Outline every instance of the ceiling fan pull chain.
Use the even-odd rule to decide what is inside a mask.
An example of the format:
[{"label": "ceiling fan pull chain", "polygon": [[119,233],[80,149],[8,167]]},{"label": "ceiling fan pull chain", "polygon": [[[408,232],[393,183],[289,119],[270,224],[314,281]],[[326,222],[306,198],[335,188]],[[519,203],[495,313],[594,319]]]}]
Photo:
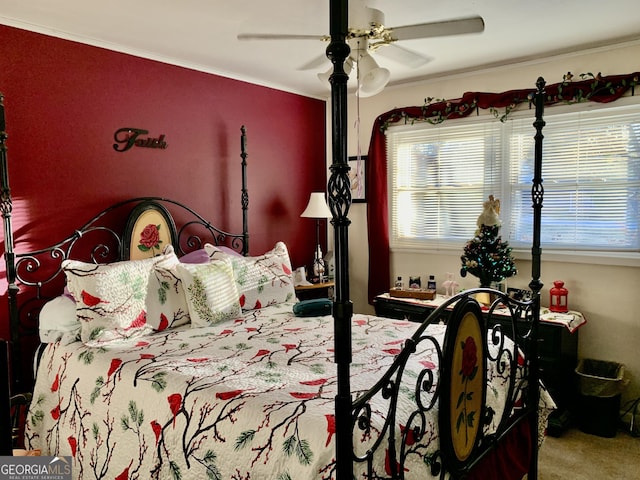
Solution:
[{"label": "ceiling fan pull chain", "polygon": [[356,121],[355,128],[356,126],[357,149],[357,160],[358,158],[357,171],[361,170],[359,165],[361,154],[360,131],[360,96],[359,92],[360,86],[360,62],[356,62],[356,117]]},{"label": "ceiling fan pull chain", "polygon": [[360,111],[360,70],[359,66],[360,62],[356,62],[356,78],[357,82],[356,93],[356,120],[355,125],[356,129],[357,149],[357,155],[356,168],[355,172],[351,172],[350,176],[356,184],[358,189],[357,193],[359,198],[362,198],[362,189],[364,188],[363,179],[358,177],[362,171],[361,162],[362,162],[361,155],[361,149],[360,126],[361,122]]}]

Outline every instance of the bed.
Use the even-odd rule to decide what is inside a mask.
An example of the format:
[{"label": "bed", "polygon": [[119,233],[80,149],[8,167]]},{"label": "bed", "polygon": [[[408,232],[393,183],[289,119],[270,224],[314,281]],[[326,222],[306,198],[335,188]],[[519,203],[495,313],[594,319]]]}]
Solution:
[{"label": "bed", "polygon": [[[350,194],[346,156],[346,76],[341,66],[345,58],[346,1],[331,0],[331,42],[326,53],[335,65],[332,80],[333,161],[328,187],[335,237],[335,293],[331,315],[295,315],[296,301],[287,246],[277,241],[272,250],[249,256],[246,132],[242,129],[240,141],[243,231],[235,234],[219,229],[188,206],[161,196],[126,200],[105,210],[56,245],[33,252],[14,252],[8,168],[3,121],[0,154],[11,333],[13,392],[34,388],[24,435],[25,448],[70,459],[74,478],[366,479],[491,478],[535,479],[537,475],[537,452],[553,402],[539,383],[536,346],[541,284],[539,232],[543,192],[541,176],[544,80],[538,78],[535,102],[536,169],[532,187],[533,225],[531,299],[523,302],[491,289],[474,289],[451,297],[421,324],[353,313],[349,298],[348,237]],[[496,300],[481,307],[475,294],[491,293]],[[30,358],[36,358],[37,374],[31,379]]]}]

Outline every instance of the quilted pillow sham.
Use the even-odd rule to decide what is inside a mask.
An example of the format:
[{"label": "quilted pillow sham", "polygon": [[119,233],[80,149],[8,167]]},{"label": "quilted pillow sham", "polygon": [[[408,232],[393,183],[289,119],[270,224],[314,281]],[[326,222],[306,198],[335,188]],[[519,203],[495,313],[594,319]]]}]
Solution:
[{"label": "quilted pillow sham", "polygon": [[[159,332],[168,328],[181,326],[190,322],[190,317],[182,280],[176,267],[181,262],[174,253],[173,246],[169,245],[165,249],[163,258],[154,264],[149,277],[146,301],[147,323]],[[205,254],[207,263],[210,259]]]},{"label": "quilted pillow sham", "polygon": [[227,320],[242,318],[242,312],[239,301],[239,296],[233,277],[233,272],[231,264],[227,259],[215,259],[206,264],[179,264],[176,268],[182,281],[192,327],[201,327],[214,325]]},{"label": "quilted pillow sham", "polygon": [[152,328],[146,321],[145,301],[150,274],[156,263],[165,259],[166,254],[146,259],[120,262],[108,264],[96,264],[67,259],[61,264],[67,279],[68,289],[76,300],[76,315],[81,324],[80,337],[85,344],[95,346],[116,340],[141,336],[150,333]]},{"label": "quilted pillow sham", "polygon": [[243,311],[248,311],[282,303],[295,301],[295,293],[290,259],[287,248],[284,242],[277,242],[273,249],[260,256],[252,257],[233,256],[210,244],[205,244],[204,248],[212,259],[226,258],[231,261],[233,272],[240,298],[240,303]]}]

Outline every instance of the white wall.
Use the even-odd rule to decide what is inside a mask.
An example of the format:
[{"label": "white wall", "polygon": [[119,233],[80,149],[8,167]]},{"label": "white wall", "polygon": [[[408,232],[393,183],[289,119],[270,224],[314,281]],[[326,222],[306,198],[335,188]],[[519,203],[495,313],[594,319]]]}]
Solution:
[{"label": "white wall", "polygon": [[[545,285],[542,294],[543,304],[548,304],[548,291],[554,279],[562,279],[569,290],[569,305],[571,309],[581,311],[589,322],[581,328],[579,334],[579,356],[623,363],[632,381],[623,395],[623,402],[640,395],[640,300],[640,268],[545,261],[543,251],[542,280]],[[569,70],[575,75],[589,72],[607,75],[630,73],[639,69],[637,60],[640,56],[640,42],[617,47],[585,52],[463,75],[426,81],[419,84],[389,87],[376,96],[360,99],[360,135],[358,140],[356,125],[356,104],[354,94],[349,97],[349,127],[348,155],[356,155],[359,141],[363,155],[367,152],[372,125],[376,116],[397,107],[423,105],[425,97],[444,98],[456,98],[468,91],[500,92],[520,88],[535,88],[536,79],[542,75],[548,84],[558,83]],[[350,249],[350,292],[355,312],[372,313],[374,308],[367,302],[368,256],[366,222],[366,204],[352,204],[349,216],[352,222],[349,233]],[[394,252],[391,258],[391,274],[407,277],[411,274],[434,275],[442,282],[447,272],[455,272],[458,279],[460,253],[453,255],[434,255]],[[529,261],[517,261],[518,275],[509,280],[509,286],[527,288],[531,266]],[[467,277],[461,284],[465,289],[476,286],[475,279]],[[332,142],[330,132],[327,141]],[[368,202],[376,202],[370,196]]]}]

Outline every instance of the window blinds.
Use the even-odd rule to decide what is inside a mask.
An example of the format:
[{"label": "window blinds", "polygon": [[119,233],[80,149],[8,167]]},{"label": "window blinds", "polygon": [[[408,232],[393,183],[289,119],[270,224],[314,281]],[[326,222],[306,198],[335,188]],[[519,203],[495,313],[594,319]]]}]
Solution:
[{"label": "window blinds", "polygon": [[[520,118],[502,123],[494,120],[474,121],[449,121],[439,125],[421,124],[408,127],[391,127],[387,134],[391,244],[396,247],[458,248],[474,234],[483,203],[490,194],[501,199],[502,237],[514,246],[528,247],[531,242],[531,182],[533,177],[534,131],[531,118]],[[542,216],[541,242],[544,247],[561,250],[640,251],[638,227],[640,196],[640,105],[628,107],[553,115],[547,114],[543,148],[543,184],[545,192]]]}]

